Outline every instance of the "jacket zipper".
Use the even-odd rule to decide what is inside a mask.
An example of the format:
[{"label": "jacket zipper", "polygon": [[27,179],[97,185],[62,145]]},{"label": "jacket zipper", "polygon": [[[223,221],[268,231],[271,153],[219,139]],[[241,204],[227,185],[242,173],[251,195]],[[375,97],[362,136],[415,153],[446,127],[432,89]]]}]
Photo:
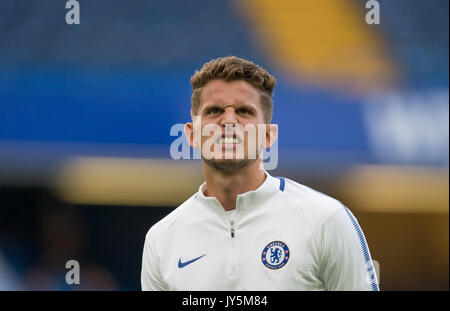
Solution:
[{"label": "jacket zipper", "polygon": [[238,274],[238,270],[237,263],[238,257],[236,241],[235,234],[236,236],[235,229],[236,222],[232,219],[230,222],[231,227],[230,228],[231,240],[230,238],[231,246],[231,250],[229,259],[230,261],[231,267],[229,277],[231,277],[234,281]]},{"label": "jacket zipper", "polygon": [[231,227],[231,237],[234,238],[235,234],[234,225],[234,221],[230,221]]}]

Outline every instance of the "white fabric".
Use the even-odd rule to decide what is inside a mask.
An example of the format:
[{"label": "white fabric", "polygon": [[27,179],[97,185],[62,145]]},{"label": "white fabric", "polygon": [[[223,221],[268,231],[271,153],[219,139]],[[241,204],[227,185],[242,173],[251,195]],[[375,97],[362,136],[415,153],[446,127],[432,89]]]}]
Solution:
[{"label": "white fabric", "polygon": [[[272,177],[266,171],[266,180],[257,190],[238,195],[235,212],[226,212],[215,197],[205,197],[202,190],[204,183],[199,187],[199,191],[163,219],[150,228],[146,236],[143,253],[141,279],[142,290],[326,290],[378,290],[377,282],[366,241],[353,215],[339,201],[286,178],[283,192],[280,188],[280,179]],[[266,246],[273,241],[281,241],[289,248],[289,259],[280,269],[270,269],[262,262],[262,254]],[[234,218],[234,238],[231,234],[230,217]]]}]

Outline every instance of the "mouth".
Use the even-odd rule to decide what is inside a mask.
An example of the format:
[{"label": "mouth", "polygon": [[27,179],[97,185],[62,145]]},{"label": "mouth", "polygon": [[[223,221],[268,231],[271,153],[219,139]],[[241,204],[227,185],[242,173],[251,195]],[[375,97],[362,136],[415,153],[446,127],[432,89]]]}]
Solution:
[{"label": "mouth", "polygon": [[217,138],[215,142],[217,147],[219,147],[222,151],[223,152],[228,151],[232,151],[234,152],[238,150],[243,143],[243,139],[238,135],[237,134],[227,135],[223,134]]},{"label": "mouth", "polygon": [[222,136],[217,138],[216,140],[216,144],[221,145],[237,145],[241,143],[241,139],[238,137],[234,136]]}]

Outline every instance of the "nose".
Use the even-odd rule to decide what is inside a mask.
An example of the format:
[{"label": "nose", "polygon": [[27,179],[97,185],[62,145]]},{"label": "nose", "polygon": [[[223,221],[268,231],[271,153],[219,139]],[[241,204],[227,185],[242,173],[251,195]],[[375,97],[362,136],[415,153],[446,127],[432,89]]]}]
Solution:
[{"label": "nose", "polygon": [[228,108],[225,108],[221,121],[221,125],[224,126],[227,124],[237,125],[237,121],[235,109],[231,107],[226,107]]}]

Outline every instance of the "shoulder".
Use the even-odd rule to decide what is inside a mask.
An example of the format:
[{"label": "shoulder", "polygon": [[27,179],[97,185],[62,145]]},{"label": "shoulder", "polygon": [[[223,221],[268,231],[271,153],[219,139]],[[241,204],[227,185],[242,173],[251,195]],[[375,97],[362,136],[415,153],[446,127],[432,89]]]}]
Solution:
[{"label": "shoulder", "polygon": [[195,198],[195,194],[167,215],[152,226],[148,231],[146,235],[146,243],[151,242],[159,244],[163,241],[168,232],[173,228],[184,213],[189,210],[192,205]]},{"label": "shoulder", "polygon": [[299,211],[307,217],[311,224],[322,224],[339,211],[344,211],[345,207],[341,202],[334,198],[305,185],[299,183],[288,178],[284,178],[285,182],[284,195],[289,201],[293,203],[294,208]]}]

